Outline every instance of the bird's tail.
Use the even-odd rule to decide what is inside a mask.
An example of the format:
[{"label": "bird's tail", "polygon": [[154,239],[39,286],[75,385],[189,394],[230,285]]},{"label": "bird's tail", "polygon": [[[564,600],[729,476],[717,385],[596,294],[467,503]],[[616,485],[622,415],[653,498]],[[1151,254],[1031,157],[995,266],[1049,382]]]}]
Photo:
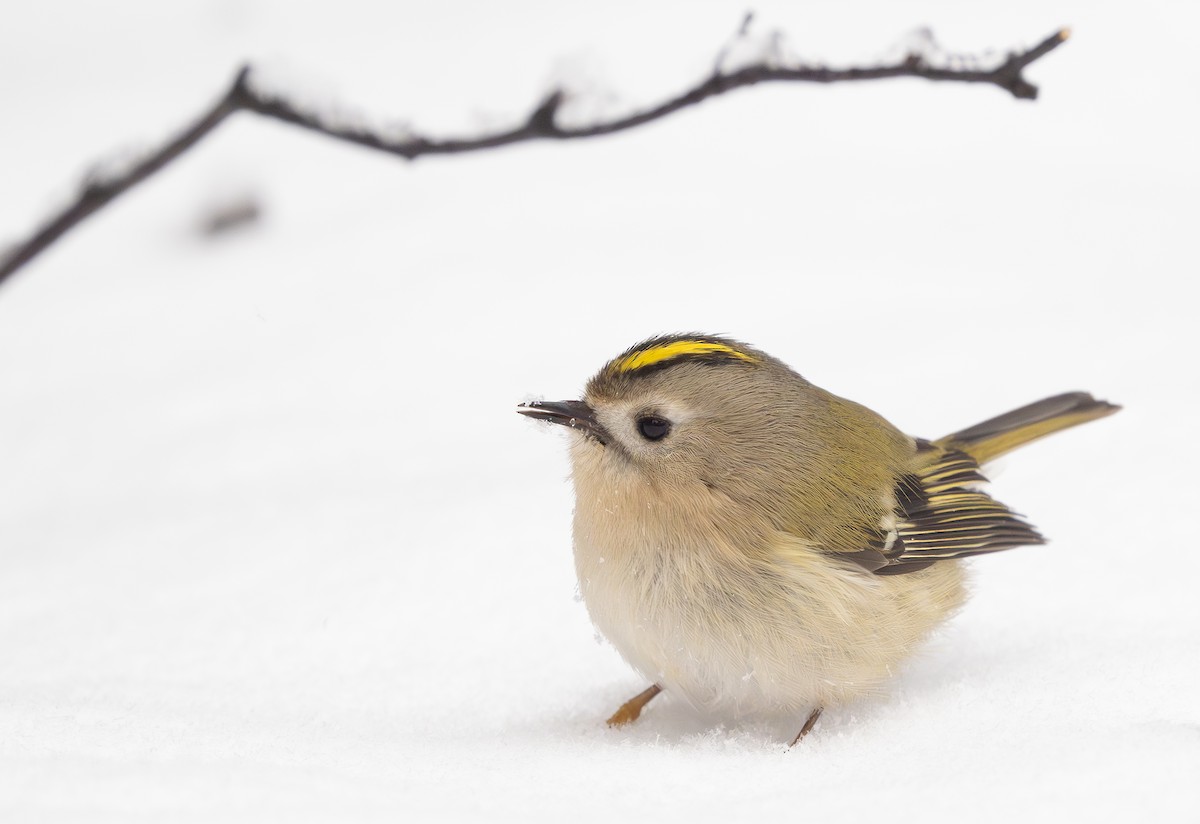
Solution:
[{"label": "bird's tail", "polygon": [[966,452],[979,464],[983,464],[1023,445],[1061,430],[1115,413],[1120,406],[1097,400],[1086,392],[1073,392],[1047,398],[1011,411],[937,440],[936,445]]}]

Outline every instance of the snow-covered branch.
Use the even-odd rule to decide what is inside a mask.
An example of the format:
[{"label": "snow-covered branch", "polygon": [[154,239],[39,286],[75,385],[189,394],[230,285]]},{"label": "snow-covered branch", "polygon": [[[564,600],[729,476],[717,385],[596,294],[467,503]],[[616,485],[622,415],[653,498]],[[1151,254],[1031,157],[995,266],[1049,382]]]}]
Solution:
[{"label": "snow-covered branch", "polygon": [[[515,126],[464,138],[434,138],[404,129],[400,134],[355,123],[339,123],[298,106],[282,95],[255,87],[250,66],[242,67],[225,95],[186,130],[154,152],[109,174],[89,176],[72,202],[27,239],[0,251],[0,284],[93,213],[179,157],[237,111],[247,111],[284,121],[334,138],[410,159],[424,155],[468,153],[539,139],[566,140],[601,136],[635,128],[711,98],[741,88],[769,82],[802,82],[831,83],[909,77],[938,81],[995,85],[1019,99],[1036,99],[1038,89],[1022,76],[1025,68],[1066,41],[1069,31],[1059,30],[1028,50],[1009,53],[1003,60],[944,60],[930,49],[913,49],[893,61],[872,66],[839,68],[808,65],[798,59],[781,53],[778,34],[771,37],[767,47],[733,64],[726,48],[719,53],[711,73],[690,88],[669,99],[627,115],[579,126],[560,123],[559,111],[568,92],[556,88]],[[746,38],[745,23],[738,37]]]}]

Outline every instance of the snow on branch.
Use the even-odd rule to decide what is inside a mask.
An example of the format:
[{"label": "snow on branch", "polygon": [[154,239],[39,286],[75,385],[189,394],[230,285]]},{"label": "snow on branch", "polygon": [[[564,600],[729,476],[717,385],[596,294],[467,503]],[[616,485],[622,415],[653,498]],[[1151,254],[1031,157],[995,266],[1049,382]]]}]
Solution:
[{"label": "snow on branch", "polygon": [[[1027,50],[1011,52],[999,59],[948,57],[935,46],[930,38],[891,61],[870,66],[838,68],[807,64],[784,51],[780,34],[774,32],[760,47],[734,61],[729,44],[718,53],[711,73],[678,95],[627,115],[579,126],[561,123],[558,115],[567,93],[562,89],[553,90],[515,126],[464,138],[435,138],[404,129],[398,134],[356,123],[338,123],[301,107],[282,95],[255,87],[250,66],[241,67],[228,91],[192,125],[157,150],[104,175],[88,175],[73,202],[47,222],[29,238],[0,251],[0,284],[96,211],[181,156],[237,111],[250,111],[338,139],[412,160],[423,155],[467,153],[540,139],[562,140],[595,137],[631,129],[736,89],[769,82],[833,83],[907,77],[949,82],[995,85],[1019,99],[1036,99],[1038,89],[1022,76],[1025,68],[1066,41],[1070,31],[1063,28]],[[748,15],[736,38],[745,45],[750,19]]]}]

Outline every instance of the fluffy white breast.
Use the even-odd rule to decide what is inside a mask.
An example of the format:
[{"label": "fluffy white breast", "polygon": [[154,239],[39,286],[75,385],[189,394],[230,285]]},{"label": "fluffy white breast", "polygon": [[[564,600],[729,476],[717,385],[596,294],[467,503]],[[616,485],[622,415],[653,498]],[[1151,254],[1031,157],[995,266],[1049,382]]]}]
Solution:
[{"label": "fluffy white breast", "polygon": [[697,482],[694,488],[667,493],[635,474],[604,463],[621,459],[581,439],[572,448],[576,497],[574,548],[580,590],[594,624],[633,667],[668,691],[701,708],[734,714],[802,712],[847,701],[877,689],[901,658],[963,601],[962,572],[957,562],[942,562],[918,573],[879,577],[840,562],[761,522],[717,491]]}]

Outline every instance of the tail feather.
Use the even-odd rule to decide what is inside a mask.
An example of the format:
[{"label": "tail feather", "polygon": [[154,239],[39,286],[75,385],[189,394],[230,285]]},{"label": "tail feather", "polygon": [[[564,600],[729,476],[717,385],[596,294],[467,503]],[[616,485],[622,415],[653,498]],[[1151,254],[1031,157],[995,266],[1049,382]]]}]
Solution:
[{"label": "tail feather", "polygon": [[938,446],[957,449],[967,453],[981,465],[1023,445],[1055,432],[1112,414],[1119,410],[1120,406],[1097,400],[1086,392],[1073,392],[1047,398],[1008,412],[947,436],[935,442]]}]

